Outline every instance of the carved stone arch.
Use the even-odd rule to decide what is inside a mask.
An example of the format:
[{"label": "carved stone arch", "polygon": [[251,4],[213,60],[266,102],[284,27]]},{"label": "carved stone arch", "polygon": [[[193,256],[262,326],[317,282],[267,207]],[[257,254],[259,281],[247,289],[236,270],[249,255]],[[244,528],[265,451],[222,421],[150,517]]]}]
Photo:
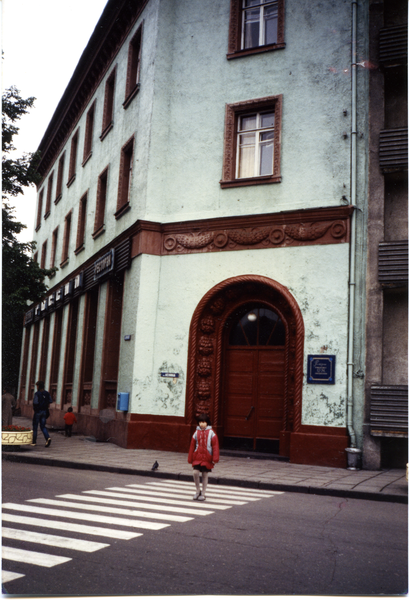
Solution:
[{"label": "carved stone arch", "polygon": [[223,347],[223,333],[229,318],[237,308],[250,302],[261,302],[273,308],[280,316],[286,328],[285,392],[283,430],[283,441],[288,446],[290,433],[299,431],[301,423],[303,366],[304,332],[304,324],[300,309],[294,297],[285,286],[267,277],[256,275],[244,275],[228,279],[218,284],[208,291],[199,303],[192,317],[189,336],[186,412],[187,423],[193,424],[198,413],[205,412],[210,413],[215,430],[222,431],[221,398],[222,365]]}]

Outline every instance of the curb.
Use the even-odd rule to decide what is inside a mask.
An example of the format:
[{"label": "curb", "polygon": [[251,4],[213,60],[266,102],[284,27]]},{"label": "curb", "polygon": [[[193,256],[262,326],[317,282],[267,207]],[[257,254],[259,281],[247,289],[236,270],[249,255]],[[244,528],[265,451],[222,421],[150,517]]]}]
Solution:
[{"label": "curb", "polygon": [[[368,492],[356,490],[345,490],[325,488],[321,488],[310,486],[259,482],[223,477],[215,477],[209,476],[209,483],[241,487],[250,489],[254,489],[300,493],[315,495],[351,498],[366,500],[397,503],[404,504],[408,504],[408,497],[405,495],[374,492]],[[122,467],[116,467],[101,465],[96,465],[85,463],[75,463],[57,459],[31,457],[2,453],[2,459],[6,461],[64,468],[68,468],[82,470],[90,470],[128,475],[143,476],[172,479],[186,481],[191,481],[191,476],[182,474],[161,472],[139,469],[134,469]]]}]

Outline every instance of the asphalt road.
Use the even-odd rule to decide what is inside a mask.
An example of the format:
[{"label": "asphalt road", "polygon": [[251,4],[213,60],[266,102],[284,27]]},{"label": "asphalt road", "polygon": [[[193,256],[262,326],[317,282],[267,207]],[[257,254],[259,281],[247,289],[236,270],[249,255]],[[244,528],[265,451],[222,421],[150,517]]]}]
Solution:
[{"label": "asphalt road", "polygon": [[[8,594],[33,596],[80,595],[350,595],[393,595],[407,593],[407,507],[401,504],[289,493],[258,492],[209,486],[206,502],[193,502],[193,485],[181,482],[79,470],[4,462],[2,466],[3,488],[3,556],[4,588]],[[208,513],[198,515],[190,510]]]}]

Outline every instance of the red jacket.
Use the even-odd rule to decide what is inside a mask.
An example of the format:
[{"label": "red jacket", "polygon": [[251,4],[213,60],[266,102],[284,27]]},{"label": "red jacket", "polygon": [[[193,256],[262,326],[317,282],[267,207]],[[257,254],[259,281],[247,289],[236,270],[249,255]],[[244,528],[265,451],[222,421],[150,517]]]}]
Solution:
[{"label": "red jacket", "polygon": [[207,426],[205,430],[201,430],[199,425],[193,435],[190,446],[188,458],[188,462],[194,466],[199,465],[205,466],[209,469],[213,468],[215,463],[219,462],[219,446],[218,439],[211,426]]},{"label": "red jacket", "polygon": [[73,412],[67,412],[64,416],[64,418],[66,425],[73,425],[74,422],[77,422],[77,420]]}]

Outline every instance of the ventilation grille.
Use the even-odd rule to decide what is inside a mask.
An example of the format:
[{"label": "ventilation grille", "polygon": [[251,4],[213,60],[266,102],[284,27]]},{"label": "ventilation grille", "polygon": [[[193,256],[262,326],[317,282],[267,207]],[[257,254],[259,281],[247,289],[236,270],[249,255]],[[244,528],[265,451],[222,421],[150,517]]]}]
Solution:
[{"label": "ventilation grille", "polygon": [[407,434],[408,430],[408,385],[391,386],[375,385],[371,387],[371,397],[370,420],[371,433],[383,433]]},{"label": "ventilation grille", "polygon": [[397,242],[384,242],[379,244],[378,263],[378,278],[380,283],[393,285],[400,284],[407,284],[408,280],[408,241],[399,241]]}]

